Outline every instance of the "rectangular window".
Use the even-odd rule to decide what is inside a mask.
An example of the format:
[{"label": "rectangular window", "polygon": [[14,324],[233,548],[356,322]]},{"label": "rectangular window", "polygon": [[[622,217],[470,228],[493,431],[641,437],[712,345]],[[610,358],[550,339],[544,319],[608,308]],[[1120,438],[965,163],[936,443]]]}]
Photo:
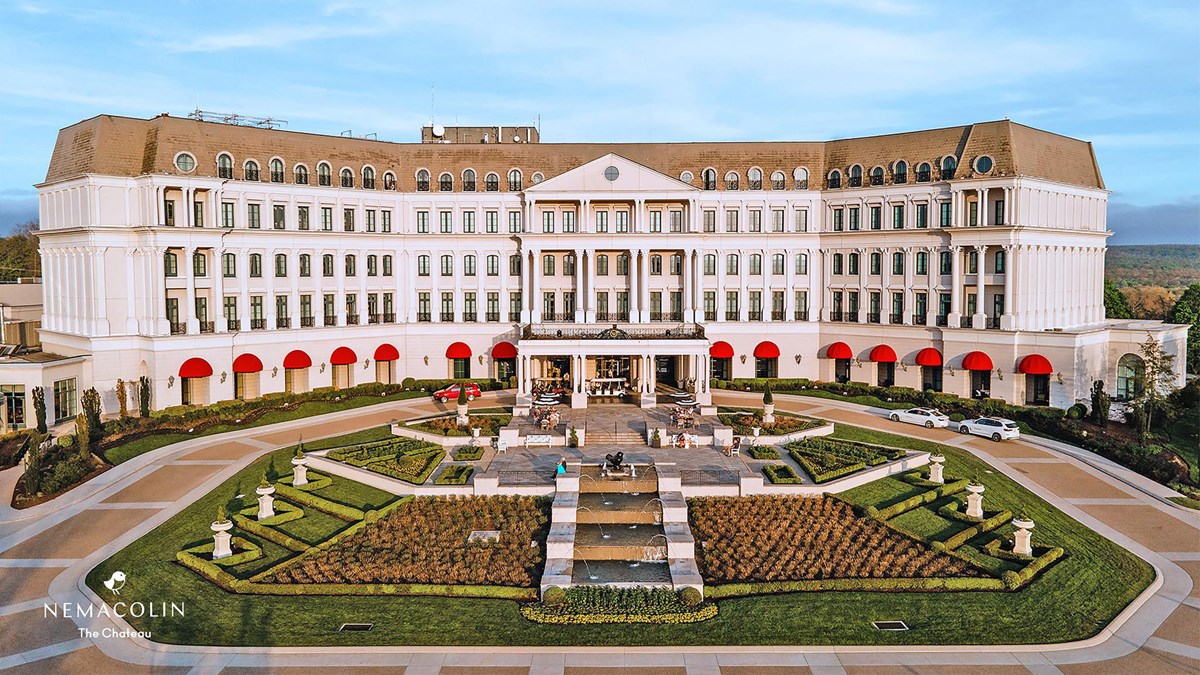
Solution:
[{"label": "rectangular window", "polygon": [[703,298],[703,304],[706,320],[715,320],[716,316],[716,291],[704,291]]},{"label": "rectangular window", "polygon": [[598,291],[596,294],[596,307],[594,308],[599,316],[607,317],[609,309],[609,295],[608,291]]},{"label": "rectangular window", "polygon": [[443,234],[449,234],[453,233],[452,211],[439,211],[439,232]]},{"label": "rectangular window", "polygon": [[915,259],[916,273],[918,275],[924,276],[928,274],[928,252],[918,252]]},{"label": "rectangular window", "polygon": [[997,200],[994,204],[994,212],[993,225],[1005,225],[1004,216],[1005,209],[1003,200]]},{"label": "rectangular window", "polygon": [[471,234],[475,233],[475,211],[464,211],[462,214],[463,232],[466,233]]},{"label": "rectangular window", "polygon": [[844,230],[844,208],[838,207],[833,209],[833,230],[839,232]]},{"label": "rectangular window", "polygon": [[263,298],[261,295],[255,295],[250,297],[251,303],[251,318],[252,322],[258,322],[264,319]]},{"label": "rectangular window", "polygon": [[464,276],[476,276],[476,256],[468,254],[469,255],[464,256]]},{"label": "rectangular window", "polygon": [[288,312],[289,307],[288,302],[288,295],[276,295],[276,315],[278,319],[287,319],[289,315]]},{"label": "rectangular window", "polygon": [[615,212],[615,231],[618,233],[627,233],[629,230],[629,211],[619,210]]},{"label": "rectangular window", "polygon": [[392,230],[392,212],[389,210],[381,210],[381,231],[384,233],[390,233]]},{"label": "rectangular window", "polygon": [[313,315],[312,312],[312,296],[309,294],[304,294],[300,296],[300,316],[304,319],[311,319]]},{"label": "rectangular window", "polygon": [[952,272],[952,254],[949,252],[941,252],[939,255],[939,275],[950,275]]},{"label": "rectangular window", "polygon": [[673,233],[681,233],[683,230],[682,222],[683,212],[675,210],[670,212],[670,231]]},{"label": "rectangular window", "polygon": [[232,202],[222,202],[222,226],[226,228],[234,228],[234,222],[235,204]]},{"label": "rectangular window", "polygon": [[494,234],[498,233],[498,211],[485,211],[485,231],[489,234]]},{"label": "rectangular window", "polygon": [[335,295],[333,294],[323,294],[323,313],[325,325],[334,325],[336,322]]},{"label": "rectangular window", "polygon": [[785,232],[785,212],[782,210],[772,210],[772,232]]},{"label": "rectangular window", "polygon": [[367,255],[367,276],[378,276],[378,267],[377,256],[373,255]]},{"label": "rectangular window", "polygon": [[236,254],[230,253],[224,253],[222,257],[222,269],[223,277],[228,278],[236,278]]},{"label": "rectangular window", "polygon": [[881,219],[882,221],[881,210],[881,206],[871,206],[869,211],[870,223],[870,230],[880,230],[882,226]]},{"label": "rectangular window", "polygon": [[596,233],[608,233],[608,211],[599,211],[595,213],[596,221]]},{"label": "rectangular window", "polygon": [[952,204],[949,202],[939,202],[939,226],[944,228],[952,226]]},{"label": "rectangular window", "polygon": [[618,315],[623,316],[627,316],[629,311],[629,293],[626,291],[618,291],[616,294],[616,310]]},{"label": "rectangular window", "polygon": [[924,203],[918,203],[916,206],[916,227],[920,229],[924,229],[928,228],[928,204]]},{"label": "rectangular window", "polygon": [[739,273],[739,258],[737,254],[729,254],[727,257],[727,268],[726,273],[728,274],[735,275]]},{"label": "rectangular window", "polygon": [[897,205],[893,205],[892,212],[892,225],[893,229],[904,229],[905,225],[904,218],[904,206],[899,204]]},{"label": "rectangular window", "polygon": [[164,215],[164,224],[168,226],[175,226],[175,202],[169,198],[164,201],[164,207],[163,211]]},{"label": "rectangular window", "polygon": [[759,209],[750,209],[748,214],[749,216],[749,231],[757,233],[762,231],[762,211]]},{"label": "rectangular window", "polygon": [[522,304],[522,294],[519,292],[510,292],[509,306],[510,320],[518,320],[521,314]]},{"label": "rectangular window", "polygon": [[901,252],[895,252],[892,257],[892,273],[898,275],[904,274],[904,254]]},{"label": "rectangular window", "polygon": [[726,227],[726,232],[738,232],[738,211],[734,210],[727,210]]},{"label": "rectangular window", "polygon": [[261,225],[261,204],[248,204],[248,227],[251,229],[260,229]]},{"label": "rectangular window", "polygon": [[260,254],[251,254],[249,259],[250,265],[249,274],[251,278],[260,278],[262,275],[262,260]]},{"label": "rectangular window", "polygon": [[716,233],[716,210],[705,210],[703,213],[703,231],[707,233]]},{"label": "rectangular window", "polygon": [[416,221],[417,233],[424,234],[429,233],[429,211],[416,211]]},{"label": "rectangular window", "polygon": [[785,255],[781,253],[772,254],[772,274],[777,275],[781,275],[785,274]]},{"label": "rectangular window", "polygon": [[563,231],[565,233],[575,233],[575,211],[567,211],[562,213]]},{"label": "rectangular window", "polygon": [[626,276],[629,274],[630,258],[627,254],[621,254],[617,256],[616,269],[616,276]]},{"label": "rectangular window", "polygon": [[304,231],[310,230],[310,212],[308,206],[298,206],[298,229]]},{"label": "rectangular window", "polygon": [[520,233],[522,230],[522,215],[520,211],[510,211],[508,215],[509,225],[509,233]]},{"label": "rectangular window", "polygon": [[607,276],[609,273],[609,258],[607,254],[598,254],[596,260],[596,272],[597,276]]},{"label": "rectangular window", "polygon": [[224,317],[227,322],[234,322],[238,321],[237,296],[225,296],[223,299],[223,309]]},{"label": "rectangular window", "polygon": [[849,230],[856,231],[860,229],[860,220],[859,213],[860,209],[857,207],[849,207]]},{"label": "rectangular window", "polygon": [[556,264],[554,255],[550,254],[545,254],[542,259],[543,265],[543,276],[554,276]]},{"label": "rectangular window", "polygon": [[332,207],[321,207],[322,231],[332,231]]},{"label": "rectangular window", "polygon": [[[488,276],[499,276],[499,256],[495,255],[488,255],[486,259],[486,272]],[[390,262],[390,260],[386,258],[384,260]]]},{"label": "rectangular window", "polygon": [[703,274],[709,276],[716,274],[717,258],[715,254],[705,254],[703,258]]},{"label": "rectangular window", "polygon": [[800,253],[796,255],[795,262],[795,273],[799,275],[807,275],[809,264],[808,255],[804,253]]},{"label": "rectangular window", "polygon": [[346,277],[352,277],[356,275],[356,257],[353,255],[346,255],[344,262],[344,272]]},{"label": "rectangular window", "polygon": [[443,255],[440,260],[441,268],[441,276],[446,277],[453,276],[453,255]]},{"label": "rectangular window", "polygon": [[553,233],[555,230],[555,215],[553,211],[545,211],[543,214],[543,233]]},{"label": "rectangular window", "polygon": [[384,255],[382,259],[383,276],[392,276],[393,272],[393,257],[390,255]]},{"label": "rectangular window", "polygon": [[372,209],[367,209],[365,212],[365,227],[367,232],[376,232],[377,223],[376,218],[376,211]]},{"label": "rectangular window", "polygon": [[326,254],[322,256],[323,277],[334,277],[334,259],[332,254]]},{"label": "rectangular window", "polygon": [[76,394],[77,386],[75,378],[70,378],[53,382],[54,420],[56,424],[75,417],[77,413],[76,403],[78,399]]},{"label": "rectangular window", "polygon": [[968,202],[968,226],[979,226],[979,203],[976,201]]},{"label": "rectangular window", "polygon": [[797,209],[794,213],[794,226],[796,232],[808,232],[808,209]]},{"label": "rectangular window", "polygon": [[967,260],[967,274],[976,274],[978,271],[978,254],[975,250],[968,253]]},{"label": "rectangular window", "polygon": [[204,225],[203,211],[204,203],[199,201],[193,202],[193,226],[198,227],[203,227]]},{"label": "rectangular window", "polygon": [[275,277],[279,278],[283,278],[287,276],[287,255],[279,254],[275,256]]},{"label": "rectangular window", "polygon": [[431,321],[431,298],[429,292],[419,292],[418,297],[418,322],[427,322]]},{"label": "rectangular window", "polygon": [[649,212],[649,232],[654,233],[662,233],[662,212],[659,210],[653,210]]},{"label": "rectangular window", "polygon": [[728,321],[730,316],[735,317],[739,316],[739,291],[726,291],[726,307],[727,319]]},{"label": "rectangular window", "polygon": [[486,309],[488,321],[500,321],[500,306],[499,293],[495,292],[488,292],[486,298],[487,307]]},{"label": "rectangular window", "polygon": [[282,230],[286,228],[286,207],[283,205],[273,205],[272,209],[273,215],[273,229]]}]

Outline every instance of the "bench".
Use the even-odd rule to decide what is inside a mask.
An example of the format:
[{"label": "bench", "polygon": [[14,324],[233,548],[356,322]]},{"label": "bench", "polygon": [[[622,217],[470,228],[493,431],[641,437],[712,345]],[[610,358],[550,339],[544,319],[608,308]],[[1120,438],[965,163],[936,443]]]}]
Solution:
[{"label": "bench", "polygon": [[536,445],[542,445],[548,448],[552,447],[552,436],[548,434],[543,435],[526,435],[524,444],[526,448]]}]

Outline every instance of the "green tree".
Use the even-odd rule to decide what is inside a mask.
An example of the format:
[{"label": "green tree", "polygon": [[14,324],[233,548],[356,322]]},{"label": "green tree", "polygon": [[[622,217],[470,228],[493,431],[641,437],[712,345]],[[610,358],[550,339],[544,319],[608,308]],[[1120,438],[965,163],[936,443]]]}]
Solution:
[{"label": "green tree", "polygon": [[1125,297],[1110,279],[1105,278],[1104,285],[1104,301],[1106,318],[1121,319],[1129,319],[1133,318],[1132,312]]},{"label": "green tree", "polygon": [[1091,394],[1091,416],[1094,423],[1102,427],[1107,426],[1111,405],[1111,398],[1105,390],[1105,384],[1103,380],[1095,380],[1092,387]]},{"label": "green tree", "polygon": [[35,410],[38,433],[43,434],[47,433],[47,412],[43,387],[38,386],[33,388],[32,392],[33,404]]},{"label": "green tree", "polygon": [[41,446],[40,439],[36,437],[30,439],[25,455],[24,470],[22,478],[26,494],[35,495],[39,492],[42,468],[45,449]]},{"label": "green tree", "polygon": [[147,376],[141,376],[139,379],[139,413],[142,418],[148,418],[150,415],[150,405],[151,393],[150,382]]},{"label": "green tree", "polygon": [[1159,341],[1149,334],[1146,341],[1141,345],[1139,351],[1145,367],[1145,381],[1141,397],[1136,403],[1140,405],[1144,412],[1144,426],[1140,431],[1144,440],[1149,438],[1151,429],[1154,429],[1155,420],[1164,421],[1170,412],[1169,397],[1175,390],[1178,377],[1174,370],[1174,356],[1167,353]]},{"label": "green tree", "polygon": [[119,406],[119,417],[122,419],[128,417],[128,408],[127,404],[128,390],[127,384],[124,380],[119,378],[116,384],[116,394]]},{"label": "green tree", "polygon": [[1200,373],[1200,283],[1193,283],[1185,291],[1166,316],[1166,322],[1189,325],[1191,327],[1188,333],[1186,366],[1188,373]]},{"label": "green tree", "polygon": [[13,281],[20,277],[34,277],[41,276],[40,258],[37,240],[34,234],[38,229],[38,223],[35,219],[15,226],[13,233],[6,237],[0,237],[0,280],[7,281]]},{"label": "green tree", "polygon": [[89,444],[96,444],[103,436],[103,424],[101,420],[101,403],[100,396],[96,389],[92,387],[85,391],[81,397],[81,407],[86,419]]},{"label": "green tree", "polygon": [[76,445],[80,459],[86,462],[90,461],[91,453],[90,449],[91,443],[88,416],[86,413],[79,413],[76,418]]}]

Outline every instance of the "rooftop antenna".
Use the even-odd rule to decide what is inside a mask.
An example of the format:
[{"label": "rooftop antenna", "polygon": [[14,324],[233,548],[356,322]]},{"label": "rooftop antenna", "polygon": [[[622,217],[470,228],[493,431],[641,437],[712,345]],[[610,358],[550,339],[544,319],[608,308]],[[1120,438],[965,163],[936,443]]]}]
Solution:
[{"label": "rooftop antenna", "polygon": [[431,102],[430,105],[430,121],[431,127],[434,123],[435,119],[435,84],[431,82],[430,93]]}]

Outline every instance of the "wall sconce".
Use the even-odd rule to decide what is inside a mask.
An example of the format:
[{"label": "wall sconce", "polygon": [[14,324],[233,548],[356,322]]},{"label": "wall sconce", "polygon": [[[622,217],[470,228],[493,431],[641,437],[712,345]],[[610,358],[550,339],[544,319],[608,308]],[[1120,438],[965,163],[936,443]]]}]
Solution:
[{"label": "wall sconce", "polygon": [[320,373],[324,373],[326,369],[326,363],[322,362],[319,367],[319,371]]},{"label": "wall sconce", "polygon": [[429,358],[427,355],[423,357],[424,364],[427,365],[425,366],[429,365]]},{"label": "wall sconce", "polygon": [[1064,378],[1061,372],[1061,371],[1057,373],[1056,374],[1056,378],[1059,383],[1060,384],[1064,384]]},{"label": "wall sconce", "polygon": [[998,380],[1003,381],[1003,374],[1000,368],[997,368],[995,371]]},{"label": "wall sconce", "polygon": [[484,362],[484,357],[481,353],[479,356],[478,354],[478,361],[481,366]]},{"label": "wall sconce", "polygon": [[955,375],[955,369],[951,366],[947,366],[948,374],[952,377],[956,376]]},{"label": "wall sconce", "polygon": [[173,386],[175,379],[175,375],[170,375],[167,380],[168,384],[168,388],[170,388]]},{"label": "wall sconce", "polygon": [[221,383],[225,382],[227,378],[227,372],[223,371],[220,374],[219,379]]},{"label": "wall sconce", "polygon": [[364,359],[364,370],[368,369],[370,364],[370,359]]},{"label": "wall sconce", "polygon": [[741,354],[743,355],[740,355],[740,359],[741,363],[745,363],[747,359],[747,357],[745,354]]},{"label": "wall sconce", "polygon": [[276,377],[278,373],[278,367],[273,367],[271,373],[272,371],[272,378]]},{"label": "wall sconce", "polygon": [[802,360],[803,356],[802,354],[796,354],[794,357],[796,364],[800,364]]},{"label": "wall sconce", "polygon": [[908,365],[904,362],[900,362],[900,366],[902,371],[907,372],[908,370]]}]

